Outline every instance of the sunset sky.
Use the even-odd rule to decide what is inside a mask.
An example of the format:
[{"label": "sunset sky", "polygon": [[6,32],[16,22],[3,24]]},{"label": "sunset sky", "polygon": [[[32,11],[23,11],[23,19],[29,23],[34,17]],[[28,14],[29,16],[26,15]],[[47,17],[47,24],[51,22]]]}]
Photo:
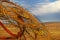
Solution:
[{"label": "sunset sky", "polygon": [[37,17],[40,21],[45,22],[60,22],[60,0],[11,0],[17,4],[21,5],[23,7],[27,9],[25,10],[27,10]]}]

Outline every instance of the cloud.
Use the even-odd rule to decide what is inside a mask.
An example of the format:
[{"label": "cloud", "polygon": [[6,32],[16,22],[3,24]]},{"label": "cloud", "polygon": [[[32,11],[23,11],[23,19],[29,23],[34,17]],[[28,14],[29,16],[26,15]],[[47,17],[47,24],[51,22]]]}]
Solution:
[{"label": "cloud", "polygon": [[56,2],[49,3],[42,5],[39,4],[41,3],[37,3],[35,7],[34,7],[30,10],[33,14],[38,15],[45,15],[50,13],[54,13],[60,11],[60,1],[54,1]]},{"label": "cloud", "polygon": [[56,0],[59,1],[60,1],[60,0]]},{"label": "cloud", "polygon": [[[31,7],[32,6],[25,3],[24,1],[12,0],[13,2],[15,2],[21,5],[21,6],[23,6],[24,8],[29,9],[31,11],[31,13],[33,13],[34,15],[45,15],[50,13],[58,12],[60,10],[60,0],[56,0],[55,2],[49,2],[49,0],[45,0],[45,2],[44,3],[41,3],[39,2],[37,4],[35,4],[35,6]],[[30,7],[30,8],[29,8]]]}]

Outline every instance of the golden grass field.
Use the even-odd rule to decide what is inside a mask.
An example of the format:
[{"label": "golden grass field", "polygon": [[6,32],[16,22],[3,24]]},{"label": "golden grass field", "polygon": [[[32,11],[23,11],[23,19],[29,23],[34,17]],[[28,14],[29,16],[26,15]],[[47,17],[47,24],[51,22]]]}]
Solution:
[{"label": "golden grass field", "polygon": [[48,30],[51,34],[52,40],[60,40],[60,22],[50,22],[48,23],[44,23]]},{"label": "golden grass field", "polygon": [[[44,23],[49,32],[50,32],[52,39],[52,40],[60,40],[60,22],[49,22],[49,23]],[[1,28],[0,30],[0,37],[1,35],[5,34],[7,37],[9,34],[8,33],[6,34],[6,31],[2,30],[2,28],[0,27]],[[12,26],[9,27],[9,29],[11,29],[11,31],[14,31],[15,34],[17,32],[17,29],[16,28],[13,29]],[[1,30],[2,30],[2,31]],[[3,32],[2,32],[3,31]],[[4,33],[3,32],[4,32]]]}]

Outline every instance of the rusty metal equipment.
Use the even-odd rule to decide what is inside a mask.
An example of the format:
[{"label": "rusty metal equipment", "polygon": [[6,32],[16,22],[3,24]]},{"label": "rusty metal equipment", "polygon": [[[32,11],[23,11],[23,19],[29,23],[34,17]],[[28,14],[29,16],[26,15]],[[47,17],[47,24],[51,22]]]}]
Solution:
[{"label": "rusty metal equipment", "polygon": [[0,40],[5,39],[18,40],[51,40],[50,34],[44,25],[43,25],[30,13],[26,10],[20,6],[15,4],[15,3],[12,2],[0,1]]}]

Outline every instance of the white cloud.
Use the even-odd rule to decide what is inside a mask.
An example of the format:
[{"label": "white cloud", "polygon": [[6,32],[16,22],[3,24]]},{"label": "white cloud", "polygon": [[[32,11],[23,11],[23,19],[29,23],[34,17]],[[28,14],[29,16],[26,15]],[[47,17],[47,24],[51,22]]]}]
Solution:
[{"label": "white cloud", "polygon": [[[56,12],[59,11],[60,11],[60,0],[58,0],[54,2],[50,3],[52,2],[49,2],[49,0],[45,0],[47,1],[44,3],[38,3],[34,6],[36,7],[29,8],[29,7],[31,7],[29,5],[25,4],[25,2],[24,1],[20,2],[19,2],[21,6],[26,7],[24,8],[28,8],[30,9],[31,12],[36,15],[43,15]],[[18,0],[12,0],[10,1],[18,2]]]},{"label": "white cloud", "polygon": [[15,0],[11,0],[9,1],[13,1]]},{"label": "white cloud", "polygon": [[60,1],[60,0],[56,0],[59,1]]},{"label": "white cloud", "polygon": [[[39,3],[35,6],[37,7],[32,8],[32,10],[30,10],[33,14],[38,15],[43,15],[51,13],[54,13],[60,11],[60,1],[54,1],[56,2],[49,3],[45,5],[42,5],[42,7]],[[39,6],[38,7],[38,5],[39,5]]]}]

